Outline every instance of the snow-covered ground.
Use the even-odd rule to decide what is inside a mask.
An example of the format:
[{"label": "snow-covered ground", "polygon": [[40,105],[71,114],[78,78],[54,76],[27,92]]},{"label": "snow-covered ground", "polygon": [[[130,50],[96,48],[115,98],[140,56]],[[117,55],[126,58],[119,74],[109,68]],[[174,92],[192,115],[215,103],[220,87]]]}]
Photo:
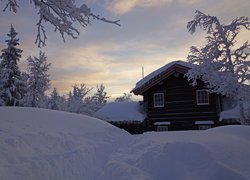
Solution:
[{"label": "snow-covered ground", "polygon": [[232,180],[245,180],[250,179],[250,127],[244,126],[231,126],[216,128],[204,131],[159,132],[161,133],[151,132],[140,135],[133,136],[103,121],[91,117],[62,112],[47,110],[27,108],[14,108],[0,107],[0,180],[7,180],[74,180],[152,180],[219,180],[223,179]]}]

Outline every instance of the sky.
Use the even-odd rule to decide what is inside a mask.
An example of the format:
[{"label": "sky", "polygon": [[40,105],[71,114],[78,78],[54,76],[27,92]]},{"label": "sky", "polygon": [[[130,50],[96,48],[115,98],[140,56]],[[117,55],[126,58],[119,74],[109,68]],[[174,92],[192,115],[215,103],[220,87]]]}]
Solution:
[{"label": "sky", "polygon": [[[120,20],[121,26],[101,22],[96,20],[92,20],[90,25],[86,28],[78,26],[80,33],[77,40],[66,36],[66,42],[63,41],[59,33],[56,33],[50,24],[46,25],[47,42],[47,46],[39,49],[35,43],[37,32],[37,28],[36,24],[38,20],[37,11],[31,3],[27,0],[18,1],[20,7],[17,13],[0,11],[0,50],[6,47],[7,34],[12,24],[17,32],[20,40],[20,44],[19,48],[23,50],[22,57],[19,63],[24,72],[27,68],[27,63],[26,59],[30,56],[38,56],[40,50],[46,53],[48,62],[52,64],[50,68],[51,90],[56,87],[60,94],[67,94],[72,88],[74,84],[84,83],[89,87],[93,87],[93,93],[97,85],[104,84],[107,92],[111,99],[115,98],[131,91],[135,85],[142,77],[142,68],[143,66],[145,76],[155,70],[174,60],[186,60],[190,46],[200,46],[205,43],[204,37],[205,33],[199,30],[195,34],[191,35],[186,28],[188,21],[192,20],[195,14],[195,10],[218,17],[222,24],[229,24],[234,18],[244,16],[250,17],[250,0],[244,0],[150,0],[77,0],[78,4],[85,3],[90,7],[93,12],[111,20]],[[250,40],[248,31],[243,31],[237,41],[242,42]],[[6,0],[0,1],[0,8],[4,7]]]}]

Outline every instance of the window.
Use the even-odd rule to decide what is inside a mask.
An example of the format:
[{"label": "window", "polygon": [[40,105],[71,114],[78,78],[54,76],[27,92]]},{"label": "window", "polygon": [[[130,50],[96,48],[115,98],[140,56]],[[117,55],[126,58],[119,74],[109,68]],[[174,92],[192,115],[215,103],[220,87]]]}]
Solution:
[{"label": "window", "polygon": [[211,128],[211,125],[199,125],[198,129],[201,130],[206,130]]},{"label": "window", "polygon": [[168,131],[168,126],[157,126],[157,131]]},{"label": "window", "polygon": [[164,107],[164,94],[162,93],[155,93],[154,96],[154,107]]},{"label": "window", "polygon": [[209,103],[209,94],[207,90],[197,90],[196,93],[196,97],[197,105],[208,105]]}]

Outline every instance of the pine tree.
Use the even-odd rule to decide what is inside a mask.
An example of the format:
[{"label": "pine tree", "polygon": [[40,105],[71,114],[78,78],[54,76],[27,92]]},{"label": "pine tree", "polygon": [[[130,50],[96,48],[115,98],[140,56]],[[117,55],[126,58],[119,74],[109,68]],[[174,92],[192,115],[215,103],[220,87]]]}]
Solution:
[{"label": "pine tree", "polygon": [[196,65],[187,73],[188,80],[192,81],[192,85],[196,85],[199,79],[206,83],[210,91],[216,93],[233,98],[239,103],[241,116],[240,120],[243,125],[246,122],[243,109],[243,101],[250,96],[249,89],[246,84],[250,81],[250,60],[248,60],[250,44],[247,40],[243,45],[238,45],[236,39],[241,29],[250,30],[250,20],[246,17],[235,18],[230,24],[226,25],[221,23],[217,17],[207,15],[197,10],[193,21],[188,22],[187,29],[193,34],[196,30],[196,28],[201,28],[206,31],[207,35],[206,39],[207,41],[204,47],[199,48],[194,46],[190,47],[190,53],[188,57],[188,61]]},{"label": "pine tree", "polygon": [[20,102],[22,99],[25,93],[25,87],[26,87],[25,83],[21,77],[21,73],[18,66],[18,62],[21,57],[22,50],[16,47],[17,46],[19,45],[19,39],[16,38],[17,34],[18,34],[15,30],[11,24],[11,28],[10,31],[7,35],[10,39],[6,40],[8,47],[4,49],[2,49],[2,53],[1,58],[2,60],[0,64],[0,94],[1,104],[7,106],[20,106]]},{"label": "pine tree", "polygon": [[93,116],[102,106],[106,104],[108,98],[107,93],[105,90],[105,87],[102,83],[99,87],[97,84],[97,92],[92,96],[84,97],[84,106],[83,113],[88,115]]},{"label": "pine tree", "polygon": [[59,93],[58,93],[56,88],[54,88],[50,96],[48,106],[49,109],[58,110],[66,110],[66,102],[64,98],[65,97],[60,96]]},{"label": "pine tree", "polygon": [[32,59],[32,57],[28,57],[27,62],[28,60],[28,91],[27,95],[25,99],[26,101],[26,106],[35,107],[41,107],[45,108],[47,105],[46,106],[47,97],[44,93],[49,89],[50,83],[50,76],[48,72],[51,64],[47,62],[47,58],[45,54],[45,53],[40,51],[39,57],[38,58],[34,56]]},{"label": "pine tree", "polygon": [[80,113],[84,113],[86,110],[86,104],[84,103],[84,99],[88,93],[93,89],[91,88],[89,88],[83,83],[78,86],[76,83],[73,87],[73,92],[70,91],[69,93],[68,104],[68,111],[71,112]]},{"label": "pine tree", "polygon": [[97,84],[97,92],[95,93],[93,98],[96,104],[101,105],[105,104],[106,103],[108,98],[110,97],[107,96],[107,92],[105,91],[105,87],[102,83],[99,87]]},{"label": "pine tree", "polygon": [[130,93],[124,93],[124,95],[116,98],[115,101],[116,102],[131,102],[132,100],[132,94]]}]

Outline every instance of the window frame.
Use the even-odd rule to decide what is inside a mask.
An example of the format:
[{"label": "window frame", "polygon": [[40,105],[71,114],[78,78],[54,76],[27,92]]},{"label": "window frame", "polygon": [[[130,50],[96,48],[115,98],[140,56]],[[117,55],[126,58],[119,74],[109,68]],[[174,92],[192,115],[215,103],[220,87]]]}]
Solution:
[{"label": "window frame", "polygon": [[211,128],[213,127],[209,124],[204,124],[202,125],[198,125],[198,130],[206,130]]},{"label": "window frame", "polygon": [[169,131],[169,126],[167,125],[159,125],[161,126],[157,126],[157,132],[160,132]]},{"label": "window frame", "polygon": [[[199,105],[209,105],[210,101],[209,103],[209,93],[207,89],[198,89],[200,90],[196,90],[196,104]],[[206,94],[207,98],[206,96],[207,102],[199,102],[200,100],[200,96],[197,94],[200,92],[206,92]],[[203,95],[202,97],[204,97]]]},{"label": "window frame", "polygon": [[[165,107],[165,102],[164,104],[165,99],[164,101],[165,97],[164,99],[164,93],[154,93],[153,96],[154,107],[158,108],[159,107]],[[156,103],[156,96],[158,96],[161,95],[162,99],[162,104],[159,105],[159,102]]]}]

